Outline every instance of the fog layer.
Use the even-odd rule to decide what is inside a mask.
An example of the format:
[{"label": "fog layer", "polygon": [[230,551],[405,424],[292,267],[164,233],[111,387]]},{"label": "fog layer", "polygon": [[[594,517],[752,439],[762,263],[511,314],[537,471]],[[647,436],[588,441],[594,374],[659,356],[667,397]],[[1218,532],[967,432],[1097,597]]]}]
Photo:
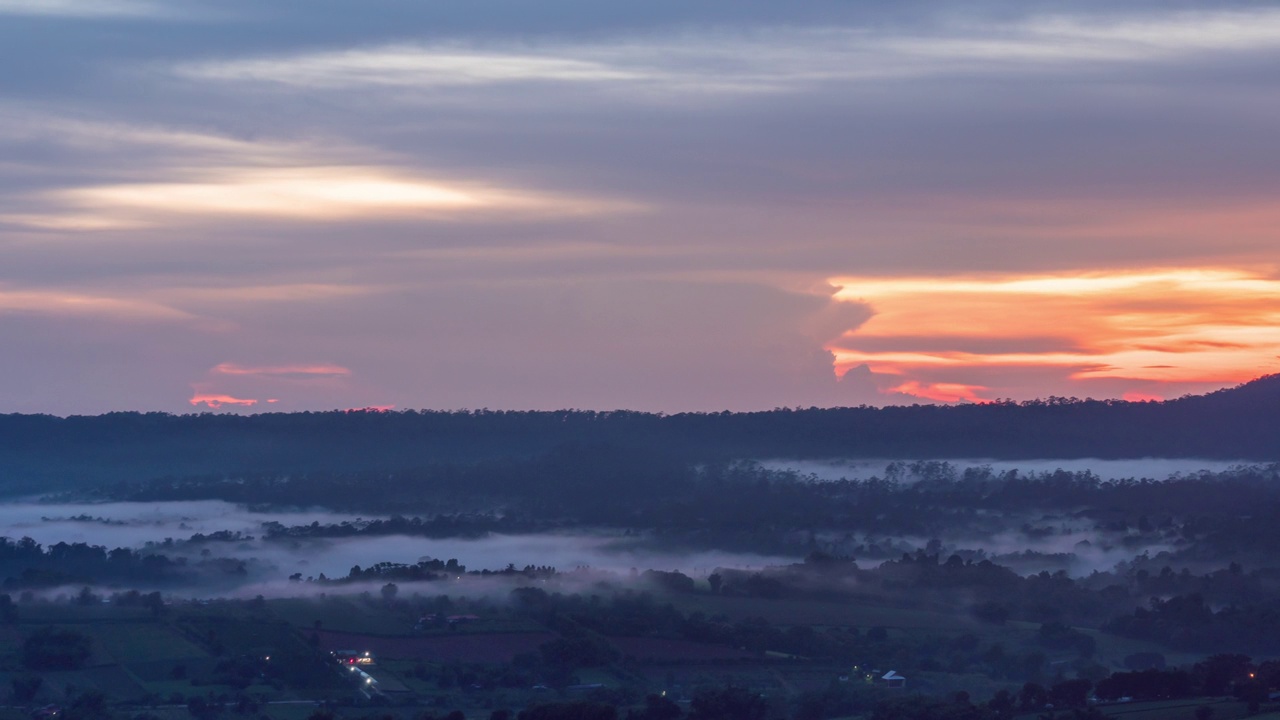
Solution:
[{"label": "fog layer", "polygon": [[[1059,470],[1074,473],[1091,472],[1102,480],[1145,479],[1164,480],[1176,475],[1192,475],[1204,472],[1219,472],[1253,464],[1246,461],[1231,461],[1202,459],[1150,458],[1111,460],[1091,458],[1011,460],[960,458],[922,461],[929,464],[946,463],[959,475],[972,468],[989,470],[996,475],[1016,470],[1022,475],[1032,475],[1055,472]],[[908,468],[914,461],[896,461],[888,459],[833,459],[824,461],[784,459],[767,459],[759,462],[764,468],[775,470],[792,471],[807,476],[811,475],[820,480],[864,480],[876,477],[884,479],[896,474],[891,467],[896,463],[903,465],[898,480],[916,480]]]}]

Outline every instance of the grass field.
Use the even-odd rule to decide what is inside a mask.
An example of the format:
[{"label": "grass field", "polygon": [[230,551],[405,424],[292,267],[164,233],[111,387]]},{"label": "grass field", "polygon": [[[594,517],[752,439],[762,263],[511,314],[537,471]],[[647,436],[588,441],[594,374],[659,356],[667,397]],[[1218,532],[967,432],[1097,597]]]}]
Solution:
[{"label": "grass field", "polygon": [[208,657],[207,653],[169,625],[156,622],[130,622],[126,623],[101,623],[82,630],[94,639],[95,660],[106,663],[129,663],[141,658],[151,661],[162,661]]},{"label": "grass field", "polygon": [[268,606],[274,614],[301,629],[320,629],[341,632],[388,636],[429,636],[438,635],[536,632],[543,629],[536,624],[497,613],[486,613],[477,621],[452,625],[430,625],[421,629],[414,629],[421,614],[406,604],[387,605],[349,596],[330,596],[322,599],[283,599],[268,601]]},{"label": "grass field", "polygon": [[733,621],[757,616],[779,625],[802,624],[812,625],[867,628],[879,626],[907,630],[936,630],[965,631],[978,624],[966,619],[944,614],[921,610],[889,608],[867,604],[816,600],[773,599],[699,594],[701,595],[674,595],[663,598],[685,612],[702,612],[708,615],[722,613]]}]

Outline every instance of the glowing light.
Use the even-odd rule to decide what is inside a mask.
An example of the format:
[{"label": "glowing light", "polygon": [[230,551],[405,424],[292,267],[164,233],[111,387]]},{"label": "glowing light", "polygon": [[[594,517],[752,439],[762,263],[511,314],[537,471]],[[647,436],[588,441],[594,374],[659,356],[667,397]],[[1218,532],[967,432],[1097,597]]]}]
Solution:
[{"label": "glowing light", "polygon": [[153,226],[184,217],[224,218],[228,216],[272,217],[286,220],[319,221],[378,218],[458,219],[481,212],[503,212],[534,216],[560,216],[632,211],[638,207],[631,203],[562,196],[496,187],[488,184],[417,177],[389,168],[353,166],[306,166],[302,167],[208,169],[194,176],[150,183],[129,183],[65,189],[45,193],[34,200],[50,201],[65,208],[59,215],[1,215],[1,220],[88,229]]},{"label": "glowing light", "polygon": [[370,210],[443,210],[475,207],[492,201],[482,194],[415,179],[395,176],[370,168],[342,168],[338,167],[235,171],[222,173],[201,181],[101,186],[64,191],[66,197],[84,205],[142,209],[172,213],[209,213],[263,215],[335,217],[360,214]]}]

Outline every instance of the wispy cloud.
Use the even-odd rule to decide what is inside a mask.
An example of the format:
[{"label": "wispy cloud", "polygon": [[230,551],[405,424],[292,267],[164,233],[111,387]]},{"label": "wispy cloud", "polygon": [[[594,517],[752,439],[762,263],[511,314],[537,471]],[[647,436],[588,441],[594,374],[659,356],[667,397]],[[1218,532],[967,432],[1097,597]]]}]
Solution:
[{"label": "wispy cloud", "polygon": [[342,377],[351,375],[351,370],[342,366],[330,364],[268,366],[247,367],[232,363],[220,363],[211,370],[211,374],[220,375],[270,377]]},{"label": "wispy cloud", "polygon": [[643,86],[656,93],[742,93],[795,91],[818,82],[889,79],[980,72],[1019,73],[1069,64],[1161,61],[1185,55],[1280,48],[1280,10],[1260,9],[1248,11],[1173,12],[1143,16],[1041,16],[1015,22],[974,24],[954,23],[922,31],[833,27],[785,27],[766,31],[693,29],[674,35],[614,38],[608,43],[561,42],[499,47],[478,43],[397,44],[271,56],[205,61],[179,66],[175,72],[184,77],[218,81],[265,82],[320,89],[388,87],[424,89],[522,83],[550,83],[631,88]]},{"label": "wispy cloud", "polygon": [[[217,409],[228,406],[251,407],[259,403],[259,399],[249,398],[239,398],[231,395],[203,393],[196,391],[188,401],[190,405],[195,406],[204,405],[212,409]],[[267,402],[275,402],[273,399]]]},{"label": "wispy cloud", "polygon": [[0,284],[0,313],[21,313],[71,317],[97,317],[128,321],[187,321],[198,320],[197,316],[174,307],[155,302],[105,294],[93,294],[82,291],[47,289],[9,289]]},{"label": "wispy cloud", "polygon": [[925,383],[913,380],[886,389],[885,393],[894,393],[943,402],[955,402],[959,401],[978,402],[983,401],[979,394],[988,390],[988,387],[958,383]]},{"label": "wispy cloud", "polygon": [[149,292],[148,296],[176,305],[223,305],[269,303],[307,303],[346,299],[393,290],[395,286],[388,283],[376,284],[301,282],[281,282],[268,284],[256,284],[226,285],[214,287],[195,285],[169,287]]},{"label": "wispy cloud", "polygon": [[231,218],[272,219],[302,222],[409,219],[457,221],[500,218],[534,219],[634,212],[643,205],[628,201],[515,186],[397,166],[396,154],[334,141],[294,141],[250,140],[158,127],[97,123],[13,112],[0,117],[0,136],[19,141],[36,138],[78,150],[104,153],[107,158],[126,155],[132,147],[142,154],[124,166],[101,164],[100,172],[118,177],[102,180],[61,179],[61,186],[0,197],[0,224],[39,230],[86,231],[150,227]]},{"label": "wispy cloud", "polygon": [[158,3],[142,0],[0,0],[0,15],[18,15],[93,18],[128,17],[149,17],[167,14],[165,9]]},{"label": "wispy cloud", "polygon": [[450,48],[431,49],[409,45],[390,45],[376,48],[317,53],[281,58],[262,58],[188,65],[179,69],[179,74],[203,79],[269,81],[303,86],[337,88],[354,85],[395,86],[458,86],[537,81],[582,82],[615,82],[648,79],[652,74],[637,70],[628,70],[595,60],[503,52],[486,53]]},{"label": "wispy cloud", "polygon": [[251,407],[261,402],[259,398],[266,397],[265,403],[274,404],[296,399],[299,394],[340,391],[347,388],[355,373],[346,366],[326,362],[294,363],[271,365],[246,365],[222,361],[205,372],[202,378],[191,383],[193,394],[188,402],[192,405],[204,405],[215,409],[225,407]]}]

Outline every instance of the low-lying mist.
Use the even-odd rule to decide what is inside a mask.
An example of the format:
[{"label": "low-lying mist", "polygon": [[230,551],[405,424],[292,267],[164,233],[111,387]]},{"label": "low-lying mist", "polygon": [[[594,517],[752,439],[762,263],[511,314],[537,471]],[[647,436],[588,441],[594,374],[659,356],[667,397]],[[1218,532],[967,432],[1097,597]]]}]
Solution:
[{"label": "low-lying mist", "polygon": [[[48,547],[64,542],[147,550],[196,562],[209,557],[246,561],[244,577],[220,578],[215,591],[225,594],[233,585],[273,587],[272,594],[311,594],[322,591],[288,582],[288,576],[336,579],[346,577],[353,566],[369,567],[378,563],[414,564],[424,559],[455,559],[469,570],[500,570],[507,567],[548,566],[563,570],[586,568],[622,574],[649,569],[674,570],[701,577],[718,568],[759,568],[796,562],[797,557],[705,549],[681,551],[651,547],[644,536],[612,532],[563,532],[520,535],[491,534],[477,538],[430,538],[395,535],[346,537],[267,539],[261,525],[272,521],[287,526],[339,524],[356,518],[324,511],[257,512],[222,501],[147,503],[53,504],[31,501],[0,504],[0,536],[16,539],[28,537]],[[231,537],[225,540],[190,539],[225,532]],[[199,588],[185,588],[179,592],[199,595]]]},{"label": "low-lying mist", "polygon": [[61,542],[81,542],[109,547],[138,548],[149,542],[162,542],[166,539],[188,539],[192,534],[225,531],[257,535],[265,522],[275,521],[286,525],[327,524],[353,519],[350,515],[321,510],[301,510],[294,512],[252,512],[234,504],[217,500],[173,502],[124,502],[55,504],[29,501],[0,503],[0,535],[14,538],[29,537],[45,545]]},{"label": "low-lying mist", "polygon": [[944,463],[958,476],[971,469],[986,470],[997,477],[1014,470],[1024,477],[1062,471],[1072,473],[1092,473],[1102,480],[1144,479],[1163,480],[1178,476],[1194,475],[1204,472],[1217,473],[1257,464],[1244,461],[1168,458],[1148,458],[1113,460],[1090,458],[1060,459],[1001,460],[965,458],[921,461],[897,461],[889,459],[855,459],[801,460],[775,458],[758,461],[761,466],[769,470],[788,471],[826,481],[844,480],[893,479],[908,482],[921,479],[919,473],[912,470],[912,465],[937,471]]}]

